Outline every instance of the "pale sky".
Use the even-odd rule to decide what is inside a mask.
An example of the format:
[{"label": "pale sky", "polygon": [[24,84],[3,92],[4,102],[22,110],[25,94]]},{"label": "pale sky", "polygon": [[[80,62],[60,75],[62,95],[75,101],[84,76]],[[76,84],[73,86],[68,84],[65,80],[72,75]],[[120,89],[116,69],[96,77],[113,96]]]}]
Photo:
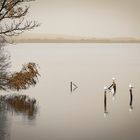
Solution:
[{"label": "pale sky", "polygon": [[32,31],[33,33],[54,34],[80,36],[106,37],[140,37],[140,0],[37,0],[32,4],[31,2],[31,6],[30,13],[32,18],[39,21],[42,25],[39,28]]}]

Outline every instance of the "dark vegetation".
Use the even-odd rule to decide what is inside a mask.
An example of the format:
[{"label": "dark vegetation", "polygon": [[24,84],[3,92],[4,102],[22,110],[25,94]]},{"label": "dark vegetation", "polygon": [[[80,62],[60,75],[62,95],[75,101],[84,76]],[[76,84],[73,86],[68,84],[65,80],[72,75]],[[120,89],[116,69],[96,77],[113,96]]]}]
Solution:
[{"label": "dark vegetation", "polygon": [[9,75],[8,69],[10,66],[9,57],[8,53],[5,52],[3,47],[1,45],[0,48],[0,90],[6,90],[7,88],[7,81],[8,83],[7,79]]},{"label": "dark vegetation", "polygon": [[30,85],[36,85],[38,78],[39,75],[36,64],[34,63],[30,63],[23,65],[23,67],[21,71],[20,72],[16,72],[10,75],[7,80],[8,81],[7,84],[10,89],[17,90],[19,91],[21,89],[26,89],[30,87]]},{"label": "dark vegetation", "polygon": [[21,71],[12,73],[11,72],[10,73],[8,69],[10,66],[9,58],[8,53],[7,55],[2,47],[0,47],[0,90],[5,90],[9,89],[12,90],[16,90],[18,91],[23,89],[27,89],[31,86],[37,85],[35,84],[38,82],[38,78],[39,74],[37,65],[38,64],[32,63],[31,62],[23,65]]},{"label": "dark vegetation", "polygon": [[38,107],[36,100],[33,97],[33,99],[25,95],[21,95],[16,94],[12,95],[6,95],[2,96],[1,94],[0,99],[0,111],[5,110],[7,110],[13,113],[14,112],[18,114],[20,114],[24,116],[27,116],[29,120],[30,119],[34,119],[37,113]]}]

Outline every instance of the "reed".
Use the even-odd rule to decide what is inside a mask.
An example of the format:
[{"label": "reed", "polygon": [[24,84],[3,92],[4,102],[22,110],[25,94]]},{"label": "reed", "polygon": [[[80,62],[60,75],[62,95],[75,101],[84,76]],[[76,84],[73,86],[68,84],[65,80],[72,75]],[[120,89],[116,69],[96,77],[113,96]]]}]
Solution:
[{"label": "reed", "polygon": [[37,85],[36,84],[38,80],[38,76],[41,74],[38,73],[37,66],[35,63],[26,63],[28,64],[24,64],[20,72],[17,72],[13,73],[7,77],[7,82],[8,80],[7,84],[8,88],[12,90],[16,90],[18,91],[20,90],[29,88],[31,86]]}]

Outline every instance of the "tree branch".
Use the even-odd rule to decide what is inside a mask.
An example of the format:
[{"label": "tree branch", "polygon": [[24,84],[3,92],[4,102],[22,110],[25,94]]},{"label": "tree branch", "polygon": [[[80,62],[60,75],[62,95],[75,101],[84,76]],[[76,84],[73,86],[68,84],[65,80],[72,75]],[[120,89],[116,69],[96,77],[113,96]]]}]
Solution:
[{"label": "tree branch", "polygon": [[16,36],[24,32],[25,31],[30,30],[34,28],[39,26],[41,24],[39,24],[35,21],[29,21],[24,18],[27,14],[29,10],[29,6],[27,6],[24,4],[23,3],[34,1],[35,0],[0,0],[1,1],[0,10],[0,36],[4,38],[7,37]]}]

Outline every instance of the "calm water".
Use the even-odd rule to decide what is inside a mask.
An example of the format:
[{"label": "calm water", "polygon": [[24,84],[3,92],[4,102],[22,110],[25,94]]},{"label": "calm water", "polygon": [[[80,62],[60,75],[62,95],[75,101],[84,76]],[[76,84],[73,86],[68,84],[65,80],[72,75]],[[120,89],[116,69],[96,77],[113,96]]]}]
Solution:
[{"label": "calm water", "polygon": [[[140,140],[140,134],[139,132],[140,128],[140,44],[65,44],[18,44],[16,45],[11,45],[6,47],[11,56],[12,66],[11,71],[19,71],[23,64],[29,62],[36,62],[40,67],[39,71],[41,75],[39,82],[36,87],[32,87],[28,90],[22,91],[16,94],[28,95],[31,98],[35,98],[37,102],[37,110],[33,118],[29,117],[27,112],[25,113],[21,108],[20,112],[12,111],[3,108],[0,112],[0,140],[75,140],[130,140]],[[104,117],[104,91],[103,87],[106,85],[109,86],[112,82],[112,77],[116,77],[117,91],[114,101],[110,91],[107,95],[107,108],[108,114]],[[133,110],[129,112],[129,83],[134,84],[133,95]],[[70,82],[73,82],[78,88],[71,92],[70,89]],[[12,94],[17,93],[15,92],[1,93],[1,95]]]}]

